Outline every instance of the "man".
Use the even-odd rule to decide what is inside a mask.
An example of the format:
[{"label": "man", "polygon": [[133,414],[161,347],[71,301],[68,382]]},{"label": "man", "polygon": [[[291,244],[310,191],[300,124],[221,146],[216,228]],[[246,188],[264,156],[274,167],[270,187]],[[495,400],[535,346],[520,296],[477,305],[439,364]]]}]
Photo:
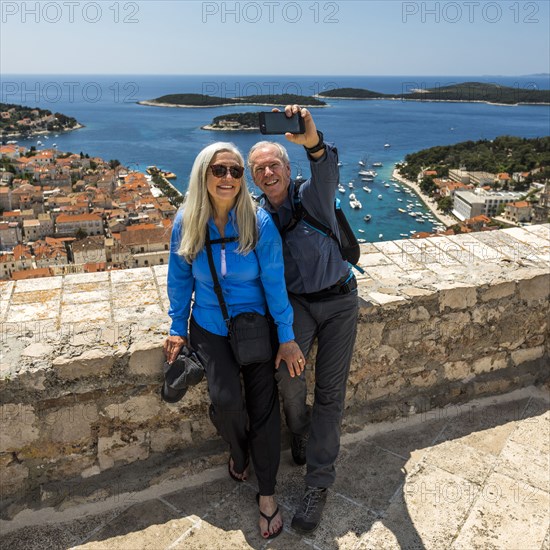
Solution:
[{"label": "man", "polygon": [[[355,338],[358,311],[357,284],[349,265],[342,257],[338,243],[309,225],[302,219],[296,223],[295,185],[290,178],[291,170],[287,152],[279,143],[259,142],[250,150],[248,162],[254,182],[264,194],[263,207],[270,212],[283,238],[286,283],[294,313],[294,329],[296,340],[305,356],[309,353],[314,339],[318,340],[318,349],[315,365],[315,390],[313,407],[310,416],[306,403],[305,365],[277,365],[276,376],[288,426],[293,435],[291,447],[294,460],[297,464],[307,463],[305,481],[306,487],[301,504],[292,521],[292,527],[302,533],[309,533],[318,527],[327,496],[327,488],[333,484],[335,477],[334,465],[339,452],[341,419],[343,412],[346,386]],[[286,140],[305,147],[310,163],[312,176],[300,186],[298,194],[301,203],[310,215],[339,235],[334,209],[335,193],[339,181],[338,156],[335,148],[323,142],[323,135],[317,131],[313,118],[307,109],[292,105],[285,108],[286,116],[300,112],[305,124],[305,134],[285,134]]]}]

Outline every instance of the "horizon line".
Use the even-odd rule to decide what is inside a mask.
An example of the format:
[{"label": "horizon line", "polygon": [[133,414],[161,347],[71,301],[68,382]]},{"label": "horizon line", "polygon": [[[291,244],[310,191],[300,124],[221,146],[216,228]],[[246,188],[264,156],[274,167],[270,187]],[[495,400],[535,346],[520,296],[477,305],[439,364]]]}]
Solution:
[{"label": "horizon line", "polygon": [[267,76],[272,77],[373,77],[459,77],[465,76],[485,77],[550,77],[550,73],[545,72],[522,74],[419,74],[332,74],[277,74],[271,73],[253,74],[241,73],[243,74],[227,73],[114,73],[37,73],[33,72],[29,73],[2,72],[4,77],[9,75],[18,76],[210,76],[239,77],[246,76],[263,77]]}]

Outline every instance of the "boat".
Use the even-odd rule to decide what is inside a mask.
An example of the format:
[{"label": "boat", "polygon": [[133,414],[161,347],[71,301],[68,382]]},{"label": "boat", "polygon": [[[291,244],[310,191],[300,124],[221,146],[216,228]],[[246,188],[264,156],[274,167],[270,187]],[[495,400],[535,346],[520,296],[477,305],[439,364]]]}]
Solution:
[{"label": "boat", "polygon": [[352,192],[349,196],[349,200],[351,201],[356,200],[356,195],[353,193]]},{"label": "boat", "polygon": [[357,241],[357,242],[363,244],[361,243],[365,243],[367,242],[366,239],[362,238],[358,238]]},{"label": "boat", "polygon": [[414,212],[409,212],[409,214],[408,212],[409,216],[414,217],[416,217],[417,214]]},{"label": "boat", "polygon": [[425,220],[421,218],[416,218],[416,221],[419,223],[424,223]]},{"label": "boat", "polygon": [[386,183],[385,182],[384,187],[389,188],[390,186],[390,184],[389,183]]},{"label": "boat", "polygon": [[381,232],[378,236],[379,239],[382,239],[383,238],[383,234]]},{"label": "boat", "polygon": [[352,200],[351,202],[350,200],[350,207],[353,209],[361,209],[362,207],[362,205],[360,201],[356,200]]},{"label": "boat", "polygon": [[400,236],[403,237],[407,237],[410,236],[406,233],[400,233]]},{"label": "boat", "polygon": [[351,181],[348,183],[348,187],[353,189],[354,187],[353,181]]},{"label": "boat", "polygon": [[362,229],[358,229],[358,232],[362,233],[366,232]]},{"label": "boat", "polygon": [[370,214],[366,214],[368,215],[365,215],[363,219],[364,219],[365,222],[370,222],[370,221],[372,217]]},{"label": "boat", "polygon": [[362,160],[361,159],[358,163],[359,165],[364,167],[365,166],[365,162]]},{"label": "boat", "polygon": [[385,143],[384,146],[384,148],[388,148],[392,146],[388,143]]},{"label": "boat", "polygon": [[18,143],[17,140],[9,140],[11,141],[7,141],[6,144],[9,145]]},{"label": "boat", "polygon": [[397,193],[401,193],[401,190],[399,189],[394,189],[394,192]]},{"label": "boat", "polygon": [[369,187],[365,185],[362,189],[368,193],[371,193],[371,189]]},{"label": "boat", "polygon": [[383,163],[381,162],[376,162],[372,163],[372,166],[375,167],[382,167],[383,165]]},{"label": "boat", "polygon": [[380,193],[377,197],[378,199],[382,199],[383,197]]},{"label": "boat", "polygon": [[376,171],[372,170],[359,170],[358,175],[366,178],[370,178],[373,179],[378,175]]},{"label": "boat", "polygon": [[399,202],[403,202],[403,199],[399,198],[396,200]]},{"label": "boat", "polygon": [[345,193],[346,191],[345,187],[343,185],[339,184],[338,187],[338,191],[341,193]]},{"label": "boat", "polygon": [[339,166],[339,167],[343,165],[343,163],[339,161],[338,163],[337,161],[337,166]]},{"label": "boat", "polygon": [[406,213],[406,210],[402,209],[403,208],[398,208],[398,211],[402,213]]}]

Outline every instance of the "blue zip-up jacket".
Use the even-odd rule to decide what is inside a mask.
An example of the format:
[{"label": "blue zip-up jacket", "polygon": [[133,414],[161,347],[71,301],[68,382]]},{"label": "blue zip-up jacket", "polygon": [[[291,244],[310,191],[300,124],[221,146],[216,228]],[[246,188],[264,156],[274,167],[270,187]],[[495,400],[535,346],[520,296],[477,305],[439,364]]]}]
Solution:
[{"label": "blue zip-up jacket", "polygon": [[[255,250],[244,256],[236,252],[238,242],[225,243],[227,274],[221,277],[221,244],[212,245],[213,259],[228,311],[231,317],[244,312],[255,312],[265,315],[267,306],[277,326],[279,342],[283,343],[295,339],[292,327],[293,313],[286,292],[281,238],[269,214],[261,208],[257,208],[258,242]],[[194,292],[192,311],[195,321],[203,328],[217,335],[226,336],[228,333],[214,289],[206,249],[201,250],[191,265],[177,253],[182,233],[182,210],[175,217],[172,231],[167,283],[170,306],[168,313],[172,320],[170,335],[187,336],[192,297]],[[238,236],[235,211],[231,209],[225,231],[225,237]],[[213,241],[221,237],[212,219],[207,224]]]}]

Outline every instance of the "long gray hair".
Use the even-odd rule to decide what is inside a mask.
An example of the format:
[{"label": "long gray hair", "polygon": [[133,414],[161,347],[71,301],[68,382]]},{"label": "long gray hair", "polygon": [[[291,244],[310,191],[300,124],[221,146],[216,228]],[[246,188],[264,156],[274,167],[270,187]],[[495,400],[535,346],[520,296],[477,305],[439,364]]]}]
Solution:
[{"label": "long gray hair", "polygon": [[[181,240],[178,252],[190,264],[204,247],[208,221],[214,214],[213,206],[206,186],[207,170],[216,154],[223,152],[229,152],[235,155],[243,167],[244,165],[243,156],[233,143],[217,142],[206,147],[197,155],[191,171],[187,196],[183,205],[183,226]],[[248,189],[246,179],[243,175],[239,192],[237,196],[235,205],[237,229],[239,237],[239,245],[237,251],[242,254],[246,254],[253,250],[257,241],[256,205]]]}]

